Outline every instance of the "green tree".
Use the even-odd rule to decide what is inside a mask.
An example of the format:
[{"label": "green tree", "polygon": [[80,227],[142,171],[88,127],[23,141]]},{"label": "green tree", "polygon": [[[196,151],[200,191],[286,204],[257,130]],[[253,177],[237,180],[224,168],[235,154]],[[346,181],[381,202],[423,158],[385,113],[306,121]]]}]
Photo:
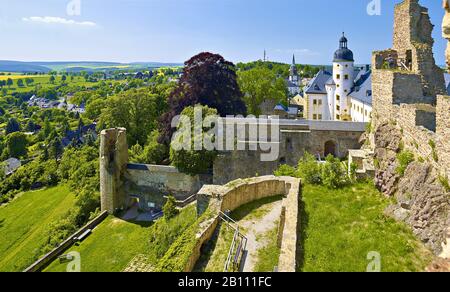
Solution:
[{"label": "green tree", "polygon": [[24,81],[22,79],[18,79],[17,82],[17,86],[20,87],[24,87]]},{"label": "green tree", "polygon": [[26,77],[25,82],[27,85],[28,86],[30,86],[33,82],[34,84],[34,79],[32,78],[27,78]]},{"label": "green tree", "polygon": [[42,98],[45,98],[51,100],[56,100],[58,95],[56,90],[52,88],[42,88],[38,90],[37,95],[38,96]]},{"label": "green tree", "polygon": [[54,75],[51,75],[49,79],[49,82],[52,84],[54,84],[56,79]]},{"label": "green tree", "polygon": [[14,118],[10,118],[6,126],[6,133],[7,135],[12,133],[21,131],[21,127],[19,122]]},{"label": "green tree", "polygon": [[147,89],[133,89],[122,93],[121,93],[109,99],[107,103],[107,107],[102,110],[100,118],[100,123],[103,128],[122,127],[126,128],[128,140],[130,145],[134,145],[138,143],[141,145],[145,145],[148,137],[155,128],[157,119],[163,113],[158,111],[157,101],[159,100],[157,95],[150,94]]},{"label": "green tree", "polygon": [[99,99],[92,100],[92,101],[87,104],[86,108],[86,112],[85,114],[87,118],[93,120],[98,119],[101,114],[101,111],[105,108],[107,107],[107,101],[99,98]]},{"label": "green tree", "polygon": [[284,79],[280,77],[277,77],[275,73],[267,68],[258,67],[247,71],[238,71],[238,83],[244,95],[244,99],[249,113],[258,116],[261,114],[260,106],[264,101],[272,100],[276,103],[282,102],[286,102],[288,94],[286,84]]},{"label": "green tree", "polygon": [[195,141],[207,141],[214,142],[214,132],[211,127],[203,125],[203,129],[202,133],[195,133],[194,128],[194,111],[201,111],[203,118],[208,117],[217,117],[217,110],[204,106],[197,105],[196,107],[187,107],[182,111],[181,116],[186,117],[186,120],[181,119],[171,144],[170,153],[170,157],[172,164],[182,172],[190,175],[205,174],[212,168],[213,162],[217,154],[215,150],[206,150],[204,146],[201,150],[195,150]]},{"label": "green tree", "polygon": [[49,149],[48,153],[50,157],[54,158],[56,160],[62,155],[63,151],[63,146],[60,139],[58,138],[56,138],[52,140],[49,145]]},{"label": "green tree", "polygon": [[10,78],[8,78],[6,84],[9,88],[10,87],[13,85],[13,80]]},{"label": "green tree", "polygon": [[13,133],[8,135],[7,138],[7,147],[9,154],[10,157],[14,157],[18,158],[23,157],[27,155],[27,148],[28,142],[27,138],[25,134],[20,132],[15,132]]},{"label": "green tree", "polygon": [[149,137],[148,142],[148,144],[144,147],[143,156],[143,163],[152,164],[162,164],[164,161],[169,155],[169,151],[166,145],[162,144],[158,142],[159,134],[158,130],[154,130]]}]

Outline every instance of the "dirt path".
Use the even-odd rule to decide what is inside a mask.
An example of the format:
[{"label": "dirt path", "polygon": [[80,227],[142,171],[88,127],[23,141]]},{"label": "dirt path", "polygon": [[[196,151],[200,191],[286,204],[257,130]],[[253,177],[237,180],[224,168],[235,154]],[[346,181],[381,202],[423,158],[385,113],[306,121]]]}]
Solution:
[{"label": "dirt path", "polygon": [[257,254],[258,250],[266,246],[267,242],[262,241],[259,237],[276,227],[276,225],[280,218],[281,211],[282,205],[282,200],[271,203],[265,207],[270,209],[269,213],[268,213],[261,218],[255,219],[248,219],[244,218],[238,222],[239,226],[245,230],[244,234],[247,236],[248,240],[247,245],[247,249],[248,253],[244,262],[242,270],[244,272],[253,272],[256,264],[257,258]]}]

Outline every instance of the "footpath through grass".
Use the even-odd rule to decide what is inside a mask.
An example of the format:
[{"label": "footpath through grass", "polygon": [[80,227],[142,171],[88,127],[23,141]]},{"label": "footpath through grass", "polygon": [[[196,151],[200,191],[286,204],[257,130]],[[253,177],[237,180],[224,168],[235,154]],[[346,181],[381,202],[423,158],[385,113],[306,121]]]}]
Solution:
[{"label": "footpath through grass", "polygon": [[23,194],[8,204],[0,207],[0,271],[21,271],[36,260],[40,255],[37,253],[40,246],[44,243],[47,229],[49,224],[61,218],[75,203],[75,196],[69,190],[68,186],[57,186],[57,187],[36,191],[30,191]]},{"label": "footpath through grass", "polygon": [[307,185],[303,189],[303,200],[301,220],[301,243],[299,258],[299,270],[307,272],[332,271],[348,271],[365,272],[370,262],[367,258],[369,252],[378,252],[381,257],[381,271],[385,272],[396,271],[423,271],[432,259],[432,255],[419,240],[414,237],[411,230],[405,225],[383,215],[383,211],[389,203],[371,184],[358,184],[339,190],[331,190],[324,187]]}]

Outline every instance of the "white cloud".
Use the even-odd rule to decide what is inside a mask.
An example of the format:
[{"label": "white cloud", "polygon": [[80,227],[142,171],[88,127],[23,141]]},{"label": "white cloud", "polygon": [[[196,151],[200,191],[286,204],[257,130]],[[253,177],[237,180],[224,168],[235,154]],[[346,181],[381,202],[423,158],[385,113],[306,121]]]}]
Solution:
[{"label": "white cloud", "polygon": [[45,17],[36,16],[32,16],[34,17],[25,17],[21,19],[25,22],[32,22],[50,24],[74,25],[81,26],[92,27],[96,26],[96,22],[86,21],[80,22],[63,18],[59,17],[43,16]]},{"label": "white cloud", "polygon": [[278,53],[291,54],[295,54],[301,56],[316,56],[320,55],[320,53],[313,51],[309,49],[304,49],[304,48],[302,49],[276,49],[275,51]]}]

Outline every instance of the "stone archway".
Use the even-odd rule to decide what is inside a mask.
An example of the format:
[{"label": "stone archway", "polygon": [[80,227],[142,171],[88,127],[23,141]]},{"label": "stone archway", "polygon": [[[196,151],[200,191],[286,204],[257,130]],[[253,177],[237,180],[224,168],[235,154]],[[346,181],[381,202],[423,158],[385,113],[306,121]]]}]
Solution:
[{"label": "stone archway", "polygon": [[325,142],[324,149],[324,157],[326,157],[331,154],[332,155],[335,157],[337,157],[337,147],[335,142],[330,140],[330,141]]}]

